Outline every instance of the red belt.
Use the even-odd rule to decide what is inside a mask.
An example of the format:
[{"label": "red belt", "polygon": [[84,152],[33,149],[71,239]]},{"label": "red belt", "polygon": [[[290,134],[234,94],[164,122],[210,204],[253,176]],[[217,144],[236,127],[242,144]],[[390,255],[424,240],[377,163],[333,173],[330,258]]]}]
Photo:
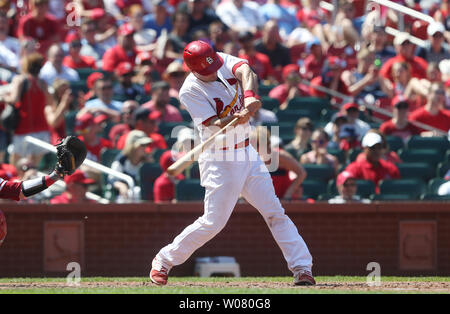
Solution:
[{"label": "red belt", "polygon": [[[248,146],[249,144],[249,138],[246,139],[246,140],[237,144],[235,144],[234,149],[243,148]],[[224,148],[220,148],[220,150],[227,150],[230,148],[226,147],[222,147]]]}]

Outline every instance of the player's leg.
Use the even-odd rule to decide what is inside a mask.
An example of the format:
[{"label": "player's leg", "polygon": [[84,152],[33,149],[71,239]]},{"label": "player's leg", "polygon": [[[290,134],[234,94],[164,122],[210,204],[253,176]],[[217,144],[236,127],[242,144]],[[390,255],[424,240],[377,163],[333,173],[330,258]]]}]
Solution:
[{"label": "player's leg", "polygon": [[281,204],[275,193],[272,181],[269,173],[261,170],[262,163],[259,159],[250,163],[250,173],[246,180],[242,193],[246,200],[261,213],[270,229],[273,236],[280,248],[287,262],[289,269],[296,275],[302,271],[311,271],[312,263],[312,257],[305,242],[299,233],[297,228],[291,220],[285,213],[284,209]]},{"label": "player's leg", "polygon": [[243,186],[245,179],[245,173],[248,172],[244,163],[203,161],[199,163],[202,175],[202,184],[205,188],[204,210],[204,214],[192,224],[187,227],[174,239],[172,243],[161,249],[155,258],[152,265],[153,268],[164,268],[168,271],[174,266],[179,265],[186,261],[195,251],[211,239],[224,228],[235,206]]}]

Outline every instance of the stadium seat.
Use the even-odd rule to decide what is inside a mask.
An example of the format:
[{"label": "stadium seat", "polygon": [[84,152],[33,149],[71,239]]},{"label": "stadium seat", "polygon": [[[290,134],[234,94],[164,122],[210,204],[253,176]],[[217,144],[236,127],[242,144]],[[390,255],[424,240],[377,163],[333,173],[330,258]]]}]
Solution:
[{"label": "stadium seat", "polygon": [[75,127],[77,111],[69,111],[65,113],[66,135],[74,135],[75,133]]},{"label": "stadium seat", "polygon": [[408,197],[405,199],[415,200],[419,199],[420,195],[426,193],[426,187],[423,181],[418,179],[399,179],[395,180],[385,180],[381,182],[380,187],[380,194],[393,195],[401,195]]},{"label": "stadium seat", "polygon": [[437,195],[438,193],[438,191],[439,187],[444,183],[448,181],[442,178],[433,178],[428,184],[428,193],[426,194]]},{"label": "stadium seat", "polygon": [[190,115],[188,111],[186,110],[180,110],[180,113],[184,121],[188,121],[190,122],[192,120]]},{"label": "stadium seat", "polygon": [[395,136],[386,136],[386,141],[391,151],[399,151],[399,150],[404,148],[404,143],[402,138]]},{"label": "stadium seat", "polygon": [[445,154],[446,152],[450,147],[448,139],[445,137],[428,137],[414,136],[409,139],[407,146],[408,150],[417,149],[433,149],[439,151],[441,155]]},{"label": "stadium seat", "polygon": [[82,80],[78,81],[71,81],[70,83],[70,87],[71,89],[74,94],[78,94],[79,91],[86,93],[88,92],[88,88],[86,84],[86,81]]},{"label": "stadium seat", "polygon": [[321,113],[322,110],[330,108],[330,101],[324,98],[308,97],[296,97],[292,99],[291,99],[288,104],[288,110],[308,110],[314,113],[316,117],[320,117]]},{"label": "stadium seat", "polygon": [[436,174],[437,177],[443,178],[450,169],[450,162],[442,162],[444,163],[439,163],[437,167]]},{"label": "stadium seat", "polygon": [[79,76],[80,80],[86,81],[90,74],[91,74],[95,72],[100,72],[104,74],[107,74],[108,72],[98,69],[88,68],[78,68],[76,70]]},{"label": "stadium seat", "polygon": [[137,96],[136,98],[136,102],[137,100],[140,105],[141,105],[151,100],[152,99],[151,95],[143,95],[141,96]]},{"label": "stadium seat", "polygon": [[399,154],[400,159],[404,162],[425,162],[429,164],[434,167],[442,160],[443,156],[440,152],[440,151],[433,149],[406,149],[401,151]]},{"label": "stadium seat", "polygon": [[270,97],[268,96],[262,96],[261,98],[262,106],[263,108],[271,111],[275,111],[279,109],[280,104],[278,100]]},{"label": "stadium seat", "polygon": [[[183,122],[161,122],[158,126],[159,133],[164,136],[172,136],[172,132],[175,128],[179,128],[180,129],[185,127],[189,127],[190,123],[190,122],[185,121]],[[176,136],[175,133],[174,136]]]},{"label": "stadium seat", "polygon": [[261,97],[264,96],[268,96],[269,92],[275,87],[277,86],[275,85],[270,85],[260,84],[258,88],[258,93]]},{"label": "stadium seat", "polygon": [[44,154],[38,166],[38,170],[40,171],[47,172],[52,171],[55,167],[57,160],[56,154],[52,152],[48,152]]},{"label": "stadium seat", "polygon": [[427,181],[434,177],[435,175],[435,168],[434,168],[428,164],[423,162],[414,162],[412,163],[407,162],[398,164],[397,165],[401,175],[401,178],[418,178]]},{"label": "stadium seat", "polygon": [[361,148],[353,148],[355,149],[350,149],[348,153],[348,156],[349,162],[354,162],[359,154],[363,151],[362,150]]},{"label": "stadium seat", "polygon": [[189,178],[192,179],[200,179],[200,172],[198,162],[194,162],[189,169]]},{"label": "stadium seat", "polygon": [[421,200],[428,201],[450,201],[450,195],[440,195],[426,194],[421,197]]},{"label": "stadium seat", "polygon": [[303,117],[307,117],[311,119],[312,120],[318,120],[318,119],[320,115],[318,115],[314,112],[306,109],[285,109],[287,110],[278,111],[277,114],[278,120],[281,122],[297,122],[297,120]]},{"label": "stadium seat", "polygon": [[306,179],[302,184],[303,190],[303,194],[304,198],[310,198],[317,199],[319,195],[327,193],[326,189],[326,185],[323,181],[308,179]]},{"label": "stadium seat", "polygon": [[153,158],[155,163],[159,163],[160,158],[162,154],[166,151],[168,150],[166,149],[162,149],[156,148],[152,150],[152,152]]},{"label": "stadium seat", "polygon": [[114,149],[105,149],[101,154],[101,164],[107,167],[111,167],[112,163],[120,152],[120,150]]},{"label": "stadium seat", "polygon": [[176,107],[177,108],[181,107],[180,106],[180,103],[178,99],[174,97],[170,97],[169,105],[170,103],[171,105]]},{"label": "stadium seat", "polygon": [[198,179],[188,179],[180,181],[179,181],[176,186],[176,199],[179,201],[200,201],[204,199],[205,190],[204,189],[200,184],[200,180]]},{"label": "stadium seat", "polygon": [[335,170],[332,166],[325,164],[304,164],[303,166],[307,173],[307,178],[324,182],[324,183],[335,177]]},{"label": "stadium seat", "polygon": [[346,157],[346,152],[342,150],[338,149],[329,149],[331,148],[327,149],[328,153],[334,156],[338,159],[339,163],[340,164],[344,164],[346,161],[347,155]]},{"label": "stadium seat", "polygon": [[379,201],[403,201],[412,200],[411,196],[408,194],[375,194],[377,195],[373,195],[369,198],[372,200]]},{"label": "stadium seat", "polygon": [[139,173],[140,178],[141,196],[141,200],[153,200],[153,183],[162,173],[159,163],[146,163],[141,166]]}]

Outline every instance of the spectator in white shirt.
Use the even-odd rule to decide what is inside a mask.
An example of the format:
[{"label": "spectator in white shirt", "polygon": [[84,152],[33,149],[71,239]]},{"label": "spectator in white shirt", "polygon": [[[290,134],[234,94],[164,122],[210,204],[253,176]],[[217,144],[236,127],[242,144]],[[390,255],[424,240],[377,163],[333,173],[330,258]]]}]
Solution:
[{"label": "spectator in white shirt", "polygon": [[11,81],[12,77],[17,73],[19,66],[20,45],[19,41],[15,38],[8,36],[9,30],[9,22],[8,18],[4,13],[0,13],[0,81]]},{"label": "spectator in white shirt", "polygon": [[263,26],[264,22],[263,18],[258,11],[259,6],[256,2],[252,1],[236,0],[231,0],[226,2],[222,2],[216,9],[216,13],[225,24],[234,31],[238,32],[243,31],[249,31],[253,33]]},{"label": "spectator in white shirt", "polygon": [[49,86],[53,84],[53,81],[57,78],[64,79],[68,81],[78,81],[79,77],[78,73],[73,69],[67,67],[62,64],[64,56],[64,53],[60,45],[54,44],[49,48],[48,53],[48,60],[42,68],[39,77],[45,81]]}]

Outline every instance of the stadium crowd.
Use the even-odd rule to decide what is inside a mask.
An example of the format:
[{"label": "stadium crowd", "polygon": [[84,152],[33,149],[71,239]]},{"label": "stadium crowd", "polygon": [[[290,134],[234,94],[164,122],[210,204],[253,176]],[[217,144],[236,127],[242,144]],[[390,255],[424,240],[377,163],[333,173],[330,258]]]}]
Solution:
[{"label": "stadium crowd", "polygon": [[177,153],[190,150],[196,138],[189,114],[179,102],[178,91],[189,72],[182,59],[183,47],[192,40],[205,40],[215,49],[247,60],[260,79],[259,95],[263,105],[250,122],[255,126],[254,139],[269,138],[264,147],[258,147],[261,156],[268,164],[276,157],[280,167],[271,173],[277,195],[284,200],[322,200],[336,203],[407,199],[443,199],[450,194],[450,146],[448,140],[450,125],[450,30],[449,1],[417,0],[399,0],[393,1],[434,18],[434,24],[384,7],[366,13],[366,0],[340,0],[332,11],[326,10],[319,0],[73,0],[0,0],[0,107],[2,111],[0,133],[0,177],[9,180],[32,176],[53,166],[52,154],[24,140],[28,135],[52,144],[70,134],[76,134],[87,144],[88,158],[132,177],[134,184],[86,167],[65,179],[66,187],[28,201],[57,203],[90,202],[86,195],[88,190],[114,202],[194,200],[202,198],[198,166],[194,165],[175,178],[165,171],[176,159]]}]

